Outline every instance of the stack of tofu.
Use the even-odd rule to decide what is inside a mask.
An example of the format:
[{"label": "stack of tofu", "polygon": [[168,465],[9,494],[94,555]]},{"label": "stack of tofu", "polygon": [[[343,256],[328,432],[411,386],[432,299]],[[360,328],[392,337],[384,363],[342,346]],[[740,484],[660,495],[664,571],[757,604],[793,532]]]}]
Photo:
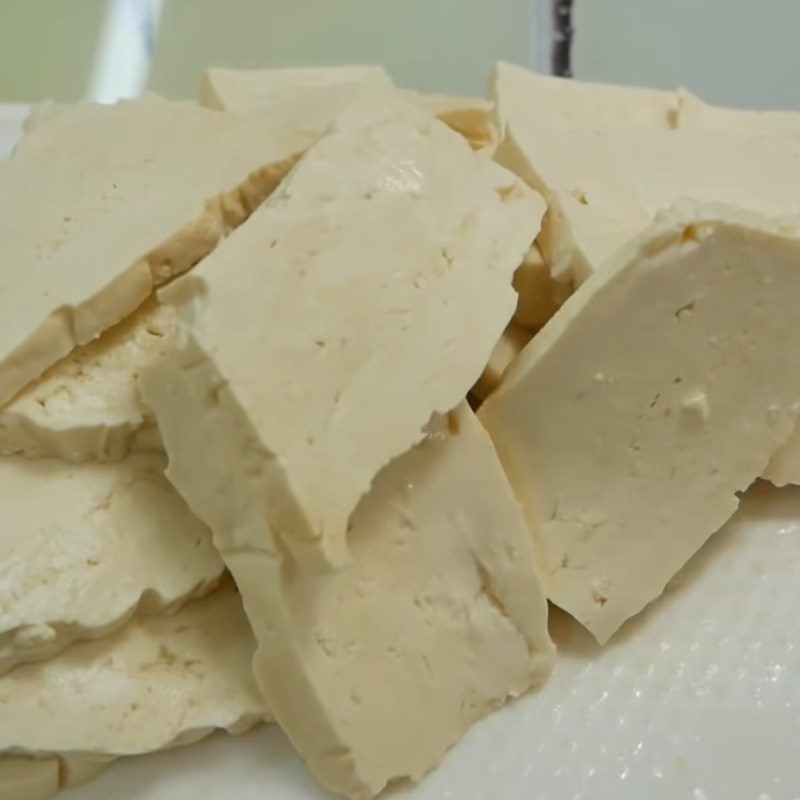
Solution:
[{"label": "stack of tofu", "polygon": [[602,642],[661,593],[668,580],[735,511],[738,493],[763,474],[777,483],[800,481],[800,378],[791,361],[800,348],[800,230],[794,218],[800,175],[800,115],[713,109],[689,94],[572,83],[498,64],[488,100],[426,95],[398,89],[380,67],[207,72],[200,105],[147,96],[113,106],[44,107],[33,114],[14,156],[0,168],[0,799],[38,800],[91,777],[112,761],[275,720],[327,788],[350,798],[371,798],[397,779],[420,780],[475,721],[503,703],[543,684],[555,661],[547,626],[547,599],[566,609]]}]

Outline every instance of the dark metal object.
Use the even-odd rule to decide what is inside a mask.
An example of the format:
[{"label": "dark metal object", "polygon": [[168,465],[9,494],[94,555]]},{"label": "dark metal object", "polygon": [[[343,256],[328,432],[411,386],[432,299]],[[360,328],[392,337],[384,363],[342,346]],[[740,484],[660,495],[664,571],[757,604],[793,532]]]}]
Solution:
[{"label": "dark metal object", "polygon": [[571,60],[571,48],[573,36],[572,17],[572,0],[552,0],[553,26],[553,37],[551,47],[551,71],[553,75],[564,77],[572,77]]}]

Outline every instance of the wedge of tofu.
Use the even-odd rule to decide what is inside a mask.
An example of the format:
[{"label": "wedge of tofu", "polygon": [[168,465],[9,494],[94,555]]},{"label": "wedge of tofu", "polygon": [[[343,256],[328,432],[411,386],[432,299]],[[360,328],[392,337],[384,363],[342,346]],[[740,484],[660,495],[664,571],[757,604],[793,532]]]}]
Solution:
[{"label": "wedge of tofu", "polygon": [[145,753],[194,742],[218,729],[238,734],[269,717],[252,677],[251,665],[255,644],[237,593],[229,584],[205,598],[192,603],[172,615],[136,619],[103,641],[77,643],[50,661],[20,666],[0,679],[0,754],[57,758],[63,755],[95,762]]},{"label": "wedge of tofu", "polygon": [[722,131],[755,134],[763,134],[769,132],[780,133],[800,134],[800,113],[792,111],[750,110],[719,107],[707,104],[688,90],[680,90],[678,94],[677,128],[686,129],[717,130]]},{"label": "wedge of tofu", "polygon": [[[306,68],[242,70],[213,68],[206,71],[201,82],[201,97],[204,104],[211,108],[242,112],[247,112],[266,107],[309,87],[326,87],[340,93],[343,101],[347,100],[363,87],[386,88],[393,86],[393,82],[382,67],[356,67],[312,67]],[[493,119],[493,103],[483,98],[446,95],[407,91],[407,96],[467,139],[475,150],[489,151],[497,144],[497,134]]]},{"label": "wedge of tofu", "polygon": [[224,570],[207,527],[195,517],[162,473],[166,462],[164,456],[140,454],[114,464],[88,463],[74,466],[52,459],[0,458],[0,552],[4,553],[0,570],[0,675],[21,662],[49,658],[75,640],[105,637],[137,612],[149,614],[177,609],[185,600],[207,593],[217,585]]},{"label": "wedge of tofu", "polygon": [[606,642],[622,624],[658,596],[678,569],[735,511],[741,493],[763,472],[772,454],[790,437],[800,406],[800,374],[787,367],[800,349],[796,299],[800,296],[800,234],[793,228],[729,208],[686,203],[665,214],[578,290],[510,367],[499,390],[485,401],[479,413],[496,446],[536,540],[549,598],[585,625],[600,642]]},{"label": "wedge of tofu", "polygon": [[[308,153],[271,198],[192,273],[163,290],[161,300],[178,306],[189,327],[172,366],[218,414],[196,418],[197,436],[208,426],[240,429],[249,438],[240,454],[265,481],[270,502],[262,504],[263,525],[282,531],[283,542],[299,557],[336,565],[347,560],[346,534],[349,516],[381,467],[420,440],[431,414],[455,408],[479,376],[516,306],[511,277],[536,233],[544,207],[542,199],[511,174],[472,151],[464,140],[411,102],[394,92],[359,98]],[[223,448],[216,457],[227,461],[232,457],[229,446],[209,432],[209,441]]]},{"label": "wedge of tofu", "polygon": [[8,161],[0,162],[0,288],[4,310],[0,317],[0,404],[5,402],[77,346],[86,344],[130,314],[161,284],[195,264],[267,196],[299,155],[326,129],[339,106],[323,91],[306,92],[286,101],[281,107],[248,115],[227,114],[151,96],[110,106],[83,105],[64,109],[31,130]]},{"label": "wedge of tofu", "polygon": [[516,128],[529,123],[558,128],[571,127],[585,128],[630,127],[664,130],[676,127],[680,100],[677,92],[638,87],[586,82],[538,74],[501,60],[496,65],[490,79],[489,96],[495,103],[498,126],[502,134],[509,124]]},{"label": "wedge of tofu", "polygon": [[167,353],[172,345],[178,322],[173,309],[158,305],[152,298],[133,314],[92,342],[76,349],[23,390],[0,411],[0,454],[33,457],[54,457],[70,462],[80,462],[89,460],[118,461],[133,451],[162,451],[155,422],[140,400],[136,379],[141,370]]},{"label": "wedge of tofu", "polygon": [[555,278],[570,276],[579,285],[602,266],[605,260],[653,221],[656,214],[679,198],[690,197],[706,202],[724,202],[770,216],[796,214],[800,207],[796,186],[800,180],[800,137],[780,132],[768,135],[729,133],[711,130],[658,131],[635,128],[569,129],[555,130],[548,126],[511,124],[495,155],[496,160],[518,174],[547,198],[548,210],[538,242]]},{"label": "wedge of tofu", "polygon": [[[320,780],[331,790],[353,798],[371,798],[391,781],[405,776],[417,780],[434,767],[474,721],[512,697],[539,685],[551,670],[553,654],[546,627],[546,605],[536,569],[532,540],[488,438],[466,405],[430,422],[425,440],[383,469],[349,521],[350,562],[337,571],[322,571],[291,558],[279,530],[264,524],[258,511],[265,498],[263,473],[255,472],[253,460],[234,460],[222,471],[205,455],[211,437],[196,433],[197,416],[220,416],[219,409],[209,409],[179,372],[169,371],[153,378],[147,393],[159,413],[171,458],[170,477],[185,496],[212,523],[217,543],[239,586],[259,645],[254,664],[257,681],[275,717]],[[213,435],[237,447],[232,437],[248,437],[241,426],[224,433],[215,426]]]}]

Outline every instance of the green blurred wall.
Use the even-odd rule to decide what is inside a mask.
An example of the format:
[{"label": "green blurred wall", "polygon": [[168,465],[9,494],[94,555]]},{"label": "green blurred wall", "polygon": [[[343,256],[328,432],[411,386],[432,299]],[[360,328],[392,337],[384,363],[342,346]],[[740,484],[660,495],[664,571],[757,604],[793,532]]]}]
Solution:
[{"label": "green blurred wall", "polygon": [[0,101],[27,102],[49,97],[59,100],[74,100],[84,96],[94,61],[97,43],[106,5],[105,0],[0,0]]},{"label": "green blurred wall", "polygon": [[491,66],[498,57],[530,64],[534,13],[532,0],[166,0],[151,75],[151,87],[171,97],[196,97],[199,76],[205,66],[251,67],[356,63],[380,63],[386,65],[393,77],[404,86],[429,90],[483,94]]}]

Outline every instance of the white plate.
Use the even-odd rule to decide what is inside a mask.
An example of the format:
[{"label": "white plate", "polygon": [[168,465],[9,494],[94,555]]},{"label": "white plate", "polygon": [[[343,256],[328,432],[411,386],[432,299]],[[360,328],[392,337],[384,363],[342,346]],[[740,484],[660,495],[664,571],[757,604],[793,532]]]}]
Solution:
[{"label": "white plate", "polygon": [[[799,800],[800,789],[800,489],[777,490],[761,482],[749,491],[736,518],[710,541],[673,582],[665,596],[631,623],[603,650],[565,615],[554,611],[551,628],[561,651],[556,674],[541,692],[518,701],[476,726],[435,772],[418,787],[392,792],[391,797],[421,800]],[[275,726],[238,738],[218,736],[181,750],[118,762],[92,783],[61,796],[68,800],[327,800]],[[0,106],[0,146],[11,134]]]}]

